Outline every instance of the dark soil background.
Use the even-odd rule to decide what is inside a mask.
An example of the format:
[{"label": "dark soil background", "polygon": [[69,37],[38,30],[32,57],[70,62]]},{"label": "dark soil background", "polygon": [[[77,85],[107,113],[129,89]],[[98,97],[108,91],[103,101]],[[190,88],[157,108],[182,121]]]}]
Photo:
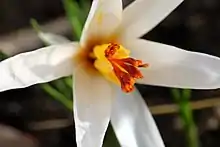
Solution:
[{"label": "dark soil background", "polygon": [[[8,91],[0,93],[0,124],[11,126],[23,132],[23,135],[36,143],[40,147],[71,147],[75,146],[74,135],[74,126],[65,127],[50,129],[34,130],[31,124],[36,122],[54,119],[67,119],[72,121],[72,114],[61,104],[55,101],[40,89],[39,86],[33,86],[28,88]],[[144,37],[145,38],[159,42],[176,46],[188,50],[206,53],[220,57],[220,0],[184,0],[186,1],[182,4],[159,25]],[[30,18],[35,18],[41,23],[54,19],[60,16],[64,16],[64,12],[61,0],[1,0],[0,5],[0,36],[16,30],[20,28],[28,27],[29,25]],[[201,144],[202,147],[220,147],[220,130],[219,126],[220,116],[220,107],[215,106],[215,107],[204,109],[194,111],[195,120],[198,127]],[[184,133],[179,122],[178,114],[161,114],[154,116],[157,124],[167,147],[186,147]],[[171,96],[170,89],[161,87],[137,85],[141,93],[150,106],[173,103]],[[207,99],[220,96],[220,90],[204,91],[197,90],[193,92],[192,101]],[[13,147],[17,147],[15,144]]]}]

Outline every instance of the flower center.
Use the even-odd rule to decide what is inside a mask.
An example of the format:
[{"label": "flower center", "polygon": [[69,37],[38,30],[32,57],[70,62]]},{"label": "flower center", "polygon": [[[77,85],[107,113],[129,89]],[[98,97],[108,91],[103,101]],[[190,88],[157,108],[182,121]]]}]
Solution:
[{"label": "flower center", "polygon": [[149,65],[147,64],[143,64],[141,60],[137,60],[133,58],[129,57],[130,52],[122,46],[116,43],[110,43],[108,44],[104,44],[96,46],[94,48],[93,52],[91,56],[95,57],[94,67],[99,71],[109,80],[119,85],[121,85],[121,89],[125,92],[131,92],[134,88],[135,80],[138,79],[143,78],[143,76],[139,70],[138,68],[141,67],[146,67]]}]

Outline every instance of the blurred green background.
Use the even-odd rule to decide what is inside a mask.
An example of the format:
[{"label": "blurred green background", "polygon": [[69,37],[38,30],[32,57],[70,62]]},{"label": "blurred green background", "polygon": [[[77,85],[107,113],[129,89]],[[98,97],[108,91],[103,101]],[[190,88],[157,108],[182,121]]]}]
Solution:
[{"label": "blurred green background", "polygon": [[[4,147],[29,147],[35,146],[42,147],[71,147],[75,146],[75,136],[73,123],[72,108],[72,95],[71,78],[65,78],[53,82],[22,89],[12,90],[0,93],[0,127],[5,128],[0,130],[0,136],[9,132],[15,135],[13,137],[7,136],[5,140],[0,138],[0,146]],[[220,130],[219,126],[220,118],[220,90],[187,90],[150,86],[136,85],[149,106],[167,147],[219,147]],[[41,29],[41,31],[56,33],[67,37],[72,40],[79,40],[80,34],[91,4],[91,0],[21,0],[17,1],[11,0],[1,0],[0,5],[0,52],[0,61],[18,53],[36,49],[47,44],[38,38],[36,29]],[[147,39],[172,45],[189,50],[206,53],[220,57],[219,43],[220,35],[220,1],[216,0],[186,0],[182,4],[154,29],[143,37]],[[104,147],[117,147],[118,143],[110,125],[105,140]],[[133,1],[131,0],[123,0],[125,6]],[[8,142],[7,146],[5,142]]]}]

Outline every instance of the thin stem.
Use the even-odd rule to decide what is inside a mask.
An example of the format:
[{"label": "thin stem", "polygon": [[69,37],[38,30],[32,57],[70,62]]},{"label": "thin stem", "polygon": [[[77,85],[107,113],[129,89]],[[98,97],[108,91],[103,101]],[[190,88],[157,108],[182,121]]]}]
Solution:
[{"label": "thin stem", "polygon": [[79,19],[79,14],[80,16],[81,9],[76,1],[70,0],[64,0],[63,2],[64,8],[66,12],[66,15],[73,29],[74,33],[78,40],[79,40],[81,35],[82,29],[82,25]]},{"label": "thin stem", "polygon": [[73,86],[73,81],[71,77],[66,77],[68,78],[64,78],[64,80],[65,84],[71,88],[72,89],[73,88],[72,84]]},{"label": "thin stem", "polygon": [[191,90],[183,90],[182,93],[177,89],[172,89],[172,94],[174,99],[179,106],[179,112],[181,120],[183,124],[186,135],[187,143],[188,143],[188,147],[199,147],[199,143],[197,127],[196,126],[193,118],[193,114],[192,109],[190,105],[190,101],[189,101],[191,97]]},{"label": "thin stem", "polygon": [[72,88],[67,85],[65,81],[63,80],[65,79],[59,79],[54,81],[50,84],[53,85],[54,85],[54,87],[60,92],[62,92],[63,96],[64,94],[66,98],[71,99],[72,99]]},{"label": "thin stem", "polygon": [[41,29],[40,26],[36,20],[32,18],[30,21],[31,24],[35,31],[39,33],[40,31],[41,33]]},{"label": "thin stem", "polygon": [[192,110],[189,104],[189,102],[185,102],[187,103],[183,103],[179,104],[181,105],[179,109],[180,116],[182,120],[185,130],[186,134],[186,137],[188,144],[189,147],[199,147],[198,136],[197,128],[193,119],[193,115]]},{"label": "thin stem", "polygon": [[72,104],[73,102],[67,98],[64,96],[66,95],[64,95],[51,86],[47,83],[41,85],[42,89],[48,93],[51,97],[60,102],[67,108],[70,110],[74,109],[72,108]]}]

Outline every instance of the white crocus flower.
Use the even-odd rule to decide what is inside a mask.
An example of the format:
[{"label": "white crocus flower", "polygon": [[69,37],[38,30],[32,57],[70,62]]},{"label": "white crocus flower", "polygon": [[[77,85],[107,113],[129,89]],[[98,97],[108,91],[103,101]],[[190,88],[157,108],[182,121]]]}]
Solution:
[{"label": "white crocus flower", "polygon": [[[0,62],[0,91],[26,87],[34,84],[48,82],[65,76],[74,75],[74,113],[76,132],[76,138],[78,147],[101,147],[103,140],[110,118],[117,137],[122,147],[163,147],[164,145],[156,126],[150,113],[139,93],[135,90],[133,85],[136,79],[137,83],[172,87],[198,89],[211,89],[220,87],[220,59],[216,57],[204,54],[186,51],[175,47],[141,39],[138,38],[148,32],[167,16],[175,8],[183,1],[181,0],[137,0],[122,11],[122,0],[93,0],[92,6],[84,28],[80,42],[67,43],[62,39],[61,45],[54,45],[39,49],[35,51],[21,54]],[[137,69],[141,66],[141,72]],[[120,85],[121,87],[114,85]]]}]

